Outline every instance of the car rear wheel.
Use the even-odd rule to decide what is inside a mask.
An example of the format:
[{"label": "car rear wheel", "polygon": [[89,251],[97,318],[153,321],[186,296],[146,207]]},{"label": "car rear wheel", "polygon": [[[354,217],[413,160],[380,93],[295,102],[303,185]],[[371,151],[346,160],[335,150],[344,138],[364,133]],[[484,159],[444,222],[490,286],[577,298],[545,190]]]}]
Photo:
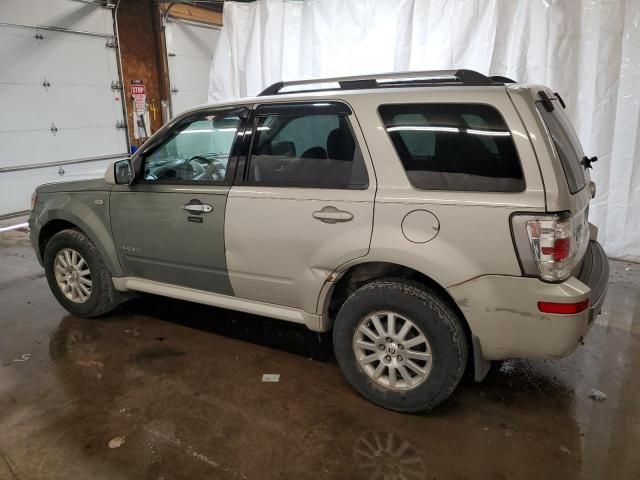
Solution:
[{"label": "car rear wheel", "polygon": [[385,279],[375,281],[362,286],[347,299],[340,309],[334,327],[334,347],[337,359],[347,379],[355,389],[367,399],[385,408],[403,412],[414,412],[430,409],[448,397],[461,379],[467,360],[467,345],[463,327],[456,311],[435,292],[416,282],[404,279]]},{"label": "car rear wheel", "polygon": [[87,236],[78,230],[68,229],[57,233],[50,239],[45,248],[44,257],[44,263],[47,280],[54,295],[60,304],[71,313],[77,316],[88,318],[102,315],[112,310],[119,304],[121,299],[119,293],[114,289],[111,276],[99,252]]}]

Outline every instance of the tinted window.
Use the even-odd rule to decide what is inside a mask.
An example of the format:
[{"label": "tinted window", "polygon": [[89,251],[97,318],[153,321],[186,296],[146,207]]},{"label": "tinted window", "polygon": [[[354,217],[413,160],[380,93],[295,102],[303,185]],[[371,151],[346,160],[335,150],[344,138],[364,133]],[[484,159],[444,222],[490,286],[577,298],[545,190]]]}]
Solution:
[{"label": "tinted window", "polygon": [[404,104],[400,105],[383,105],[379,109],[382,120],[410,181],[415,188],[426,190],[444,190],[510,192],[523,191],[525,184],[521,166],[511,134],[500,114],[493,108],[485,105],[465,104]]},{"label": "tinted window", "polygon": [[226,179],[230,151],[240,122],[239,116],[235,113],[231,115],[209,115],[179,126],[166,141],[144,158],[144,181],[149,182],[160,181],[164,183],[217,182],[222,182]]},{"label": "tinted window", "polygon": [[548,112],[544,107],[542,102],[537,102],[537,107],[546,124],[561,162],[569,188],[571,193],[575,193],[582,189],[588,181],[588,174],[581,162],[584,157],[584,153],[577,135],[570,122],[566,114],[557,100],[551,100],[554,107],[553,112]]},{"label": "tinted window", "polygon": [[367,188],[367,177],[362,158],[348,124],[346,115],[326,113],[312,114],[288,113],[280,114],[258,115],[249,168],[248,181],[255,184],[275,186],[318,188]]}]

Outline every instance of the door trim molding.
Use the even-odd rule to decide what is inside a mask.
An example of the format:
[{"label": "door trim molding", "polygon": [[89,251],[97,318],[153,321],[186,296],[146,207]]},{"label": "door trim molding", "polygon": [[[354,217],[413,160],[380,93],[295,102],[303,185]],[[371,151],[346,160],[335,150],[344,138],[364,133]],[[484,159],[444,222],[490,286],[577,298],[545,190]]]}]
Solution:
[{"label": "door trim molding", "polygon": [[130,290],[154,294],[187,301],[259,315],[302,324],[313,331],[322,332],[328,330],[328,322],[323,322],[320,316],[312,314],[300,309],[234,297],[160,282],[136,277],[113,277],[113,283],[116,290],[123,292]]}]

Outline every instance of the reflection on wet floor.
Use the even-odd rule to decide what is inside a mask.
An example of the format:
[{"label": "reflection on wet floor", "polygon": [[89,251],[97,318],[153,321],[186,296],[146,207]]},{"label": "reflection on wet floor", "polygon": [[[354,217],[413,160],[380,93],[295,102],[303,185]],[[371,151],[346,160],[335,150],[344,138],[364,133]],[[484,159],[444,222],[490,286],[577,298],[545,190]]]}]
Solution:
[{"label": "reflection on wet floor", "polygon": [[372,431],[362,434],[356,441],[353,449],[355,465],[359,470],[365,474],[365,478],[372,480],[377,479],[423,479],[426,475],[426,468],[418,450],[400,436],[391,432],[379,431]]},{"label": "reflection on wet floor", "polygon": [[[68,315],[55,302],[27,245],[19,239],[0,246],[0,291],[0,478],[191,479],[272,479],[288,478],[349,479],[447,479],[451,478],[544,479],[640,478],[640,458],[636,453],[640,433],[639,380],[640,267],[615,261],[607,302],[586,343],[569,358],[558,361],[512,360],[496,364],[481,385],[466,377],[449,400],[431,413],[404,415],[383,410],[361,399],[344,381],[333,358],[330,335],[318,335],[298,325],[151,296],[141,296],[105,319],[84,320]],[[606,393],[607,399],[598,403],[588,397],[593,387]],[[280,373],[279,383],[262,383],[264,373]]]}]

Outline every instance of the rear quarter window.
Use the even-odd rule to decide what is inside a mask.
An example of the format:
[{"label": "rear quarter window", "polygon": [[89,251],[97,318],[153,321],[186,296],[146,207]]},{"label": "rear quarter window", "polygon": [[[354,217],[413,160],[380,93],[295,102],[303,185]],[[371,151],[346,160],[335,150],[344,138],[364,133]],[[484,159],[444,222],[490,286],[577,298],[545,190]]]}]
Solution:
[{"label": "rear quarter window", "polygon": [[379,113],[386,130],[411,183],[416,189],[427,190],[481,191],[494,192],[518,192],[524,190],[525,183],[519,158],[511,134],[499,112],[490,106],[477,104],[430,104],[392,104],[379,106]]}]

